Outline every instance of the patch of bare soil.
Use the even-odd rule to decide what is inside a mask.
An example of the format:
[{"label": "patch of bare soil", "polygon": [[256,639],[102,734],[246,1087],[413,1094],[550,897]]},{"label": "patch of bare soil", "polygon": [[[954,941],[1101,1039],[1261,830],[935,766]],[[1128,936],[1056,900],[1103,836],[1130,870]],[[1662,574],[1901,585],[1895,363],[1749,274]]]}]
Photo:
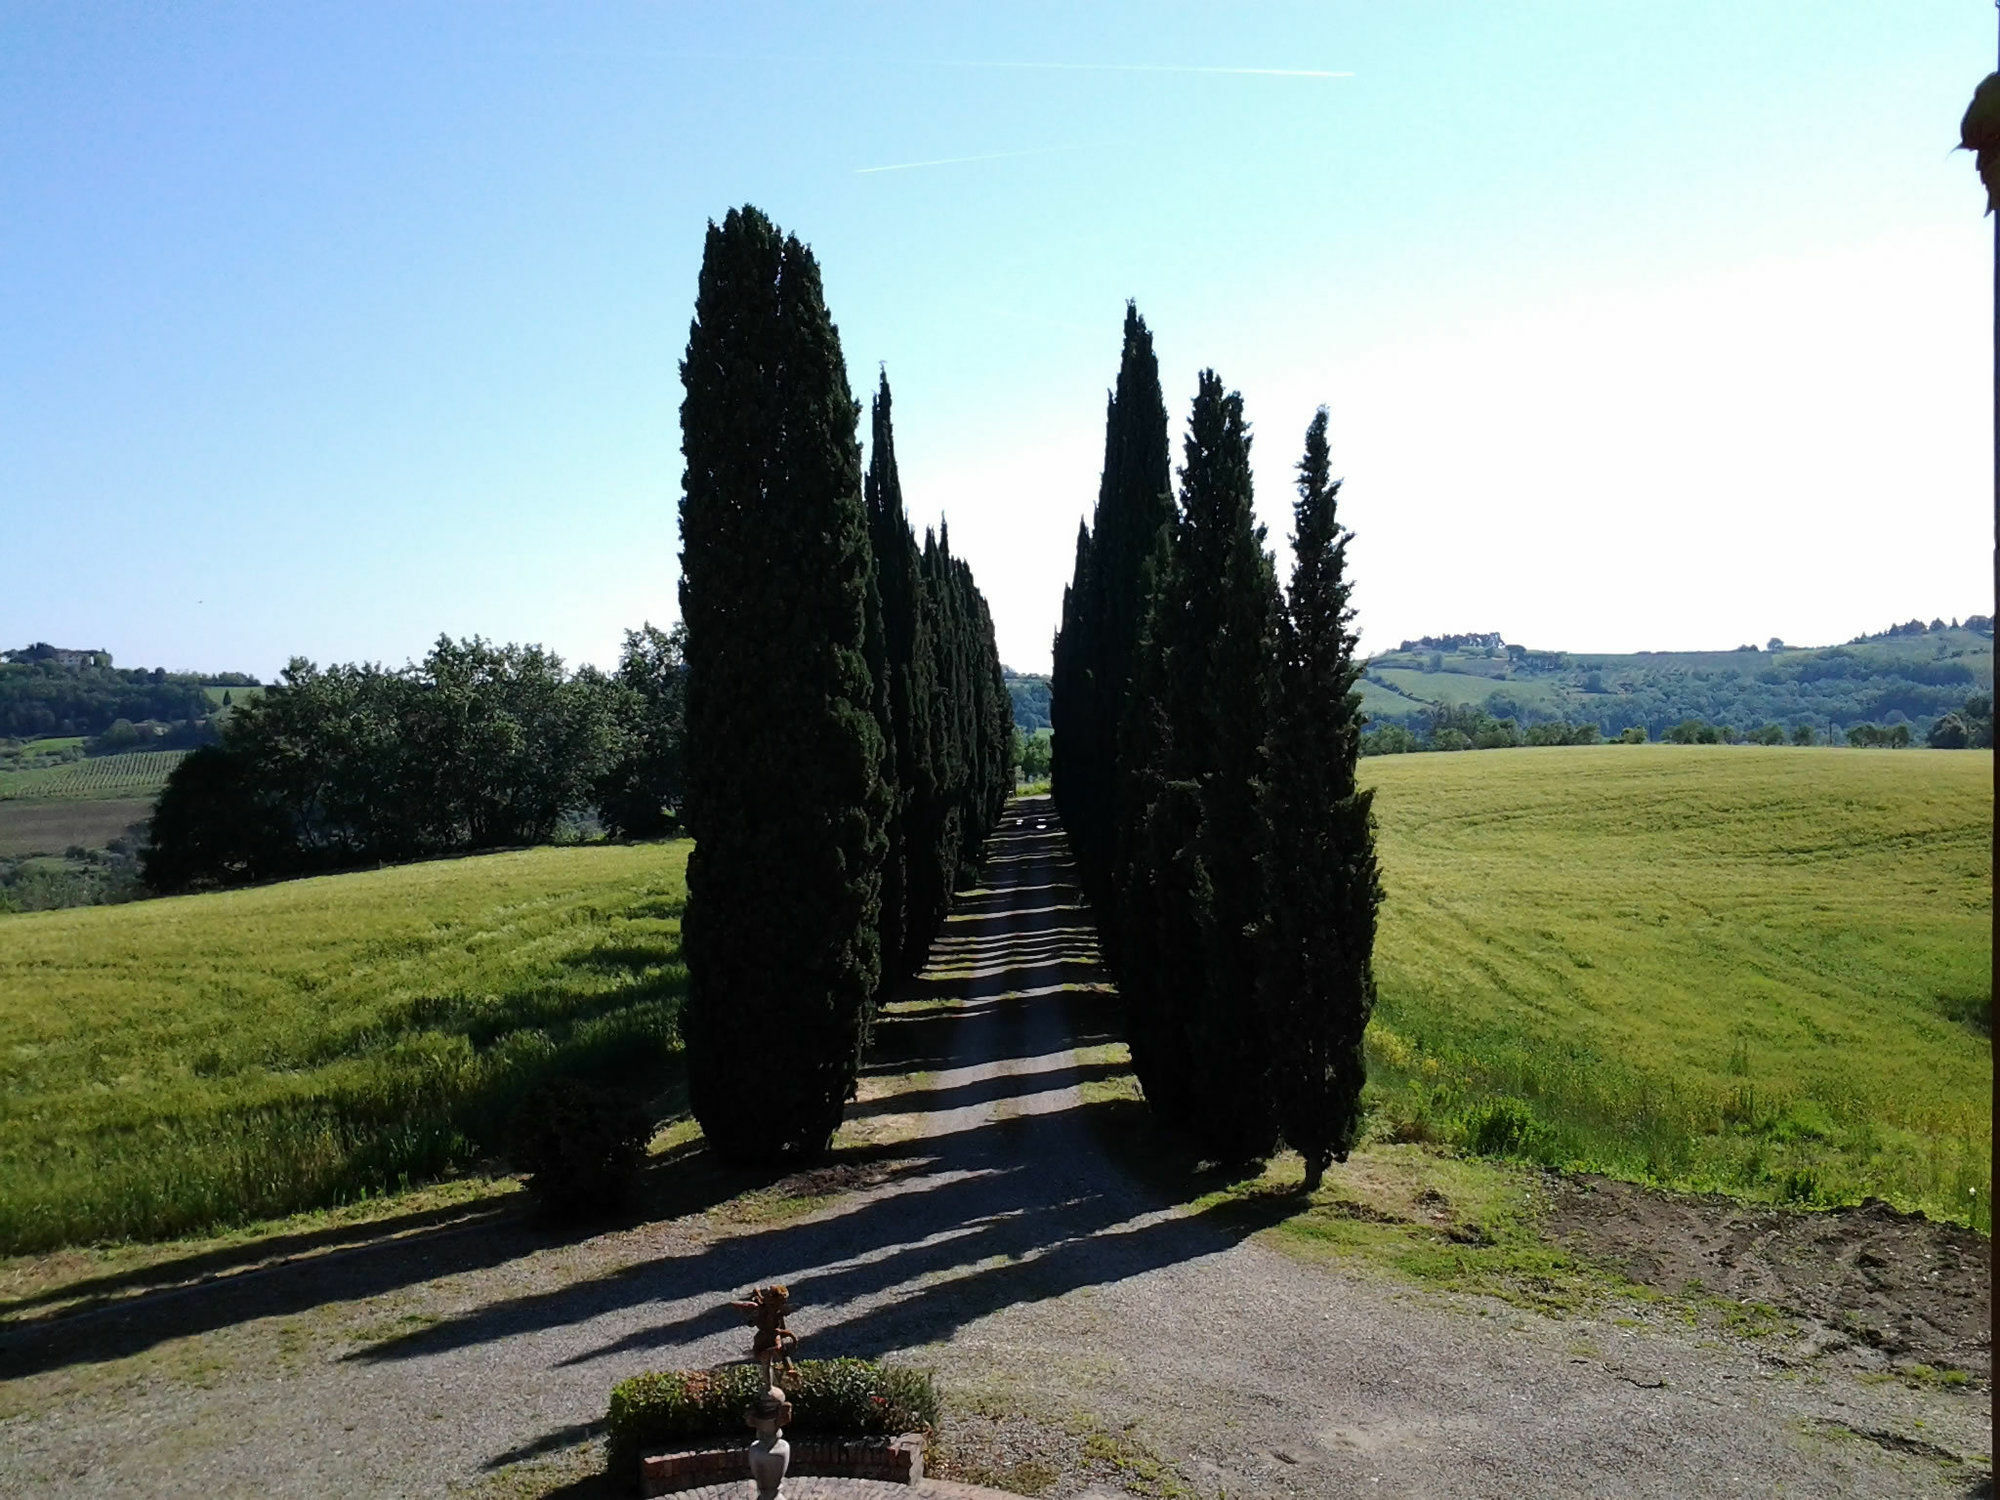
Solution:
[{"label": "patch of bare soil", "polygon": [[1892,1365],[1922,1364],[1988,1381],[1991,1375],[1991,1244],[1971,1230],[1898,1211],[1877,1199],[1820,1212],[1750,1205],[1718,1196],[1667,1193],[1598,1176],[1552,1177],[1548,1232],[1574,1248],[1617,1264],[1636,1282],[1674,1293],[1695,1286],[1716,1297],[1767,1305],[1827,1329],[1820,1353],[1872,1350]]}]

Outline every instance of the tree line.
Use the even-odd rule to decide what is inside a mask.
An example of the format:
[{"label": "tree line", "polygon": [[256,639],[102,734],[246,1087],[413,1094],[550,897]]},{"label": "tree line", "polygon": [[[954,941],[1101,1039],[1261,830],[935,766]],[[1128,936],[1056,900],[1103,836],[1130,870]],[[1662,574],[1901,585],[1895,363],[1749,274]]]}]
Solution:
[{"label": "tree line", "polygon": [[[118,720],[196,725],[210,717],[212,706],[203,684],[210,680],[189,674],[170,674],[162,669],[121,669],[106,665],[63,665],[52,658],[47,648],[40,645],[6,653],[8,659],[0,664],[0,738],[26,739],[102,735]],[[254,679],[241,678],[241,685],[254,685]]]},{"label": "tree line", "polygon": [[158,892],[185,891],[551,841],[567,822],[593,817],[614,836],[657,837],[671,829],[682,788],[684,671],[682,637],[650,626],[627,633],[618,669],[609,675],[588,666],[574,671],[540,647],[441,638],[422,662],[391,670],[370,664],[323,667],[295,658],[276,684],[223,719],[217,743],[193,751],[176,766],[156,804],[142,861],[144,883]]},{"label": "tree line", "polygon": [[862,470],[858,417],[816,262],[804,244],[748,205],[709,225],[682,378],[681,608],[687,632],[687,826],[694,836],[682,937],[690,981],[683,1017],[692,1109],[712,1149],[731,1161],[766,1161],[823,1150],[853,1093],[870,1020],[881,999],[919,966],[1012,787],[1012,710],[986,602],[942,525],[919,544],[905,510],[895,455],[886,372],[872,401],[869,464]]},{"label": "tree line", "polygon": [[1324,408],[1311,422],[1297,471],[1293,572],[1285,592],[1253,511],[1249,430],[1241,398],[1209,370],[1198,377],[1175,494],[1157,360],[1145,321],[1128,304],[1120,369],[1108,401],[1105,456],[1095,512],[1079,532],[1053,657],[1054,792],[1125,1008],[1133,1063],[1151,1111],[1215,1161],[1247,1164],[1288,1143],[1304,1157],[1310,1186],[1355,1143],[1365,1073],[1361,1039],[1373,1004],[1372,950],[1380,889],[1369,794],[1354,781],[1361,725],[1345,529],[1339,524]]},{"label": "tree line", "polygon": [[[1362,755],[1594,744],[1606,742],[1599,724],[1592,722],[1573,723],[1559,718],[1521,725],[1512,717],[1498,718],[1479,704],[1433,705],[1412,724],[1390,722],[1372,726],[1361,737]],[[1854,748],[1905,748],[1916,742],[1908,723],[1851,725],[1841,733],[1800,722],[1788,730],[1774,720],[1750,729],[1688,717],[1665,729],[1660,742],[1684,745],[1813,745],[1845,743]],[[1924,741],[1932,748],[1992,748],[1991,694],[1975,694],[1934,722]],[[1646,744],[1651,739],[1643,725],[1628,725],[1608,742],[1618,744]]]}]

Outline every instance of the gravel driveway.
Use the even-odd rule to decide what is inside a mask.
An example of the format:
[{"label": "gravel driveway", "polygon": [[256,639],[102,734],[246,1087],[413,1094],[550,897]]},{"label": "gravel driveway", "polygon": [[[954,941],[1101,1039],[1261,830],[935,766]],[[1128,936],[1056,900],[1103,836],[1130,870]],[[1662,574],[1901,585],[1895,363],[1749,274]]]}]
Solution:
[{"label": "gravel driveway", "polygon": [[[1982,1384],[1940,1391],[1775,1360],[1760,1345],[1641,1319],[1553,1319],[1294,1261],[1229,1222],[1168,1207],[1110,1162],[1085,1126],[1064,988],[1095,979],[1095,952],[1048,802],[1014,803],[992,847],[991,887],[964,900],[934,953],[929,985],[957,1003],[883,1026],[884,1076],[920,1069],[909,1091],[860,1101],[856,1118],[894,1144],[886,1158],[818,1183],[839,1189],[816,1211],[771,1222],[698,1212],[584,1239],[552,1240],[502,1203],[298,1245],[297,1254],[53,1320],[18,1314],[0,1332],[0,1493],[30,1495],[402,1495],[439,1493],[579,1443],[616,1380],[643,1369],[740,1358],[748,1335],[725,1302],[756,1281],[788,1282],[807,1355],[880,1354],[928,1364],[992,1441],[1086,1443],[1103,1472],[1152,1493],[1449,1496],[1969,1495],[1986,1469],[1991,1396]],[[1062,1495],[1085,1477],[1060,1471],[1038,1481]]]}]

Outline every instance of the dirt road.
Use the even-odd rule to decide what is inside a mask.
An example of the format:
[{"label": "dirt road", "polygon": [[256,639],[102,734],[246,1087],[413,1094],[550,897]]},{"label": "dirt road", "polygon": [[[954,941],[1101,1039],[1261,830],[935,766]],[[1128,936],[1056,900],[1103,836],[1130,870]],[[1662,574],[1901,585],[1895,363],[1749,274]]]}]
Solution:
[{"label": "dirt road", "polygon": [[1643,1319],[1552,1319],[1297,1262],[1227,1221],[1169,1207],[1111,1162],[1086,1124],[1082,1087],[1104,1070],[1082,1061],[1067,988],[1096,980],[1094,944],[1047,801],[1015,803],[994,842],[988,889],[964,900],[935,951],[928,984],[941,1003],[883,1025],[878,1077],[915,1075],[914,1087],[858,1104],[857,1119],[894,1144],[887,1160],[789,1187],[830,1195],[822,1208],[766,1223],[733,1209],[558,1243],[496,1207],[298,1248],[298,1258],[245,1274],[224,1259],[218,1280],[138,1293],[99,1311],[39,1324],[17,1309],[0,1350],[0,1491],[12,1494],[297,1495],[432,1493],[520,1473],[523,1463],[576,1446],[616,1380],[648,1367],[700,1365],[741,1356],[746,1332],[723,1303],[756,1281],[788,1282],[808,1355],[887,1355],[935,1366],[968,1441],[1057,1457],[1019,1469],[1059,1495],[1085,1481],[1060,1455],[1085,1451],[1097,1475],[1163,1495],[1458,1496],[1968,1495],[1985,1468],[1991,1396],[1983,1386],[1933,1391],[1775,1359],[1757,1345]]}]

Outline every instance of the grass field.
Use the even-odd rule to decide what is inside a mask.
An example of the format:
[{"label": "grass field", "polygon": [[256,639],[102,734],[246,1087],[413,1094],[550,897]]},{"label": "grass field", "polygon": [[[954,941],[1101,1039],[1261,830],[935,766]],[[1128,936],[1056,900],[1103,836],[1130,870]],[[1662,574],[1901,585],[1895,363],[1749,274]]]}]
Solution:
[{"label": "grass field", "polygon": [[0,772],[0,802],[17,799],[48,801],[114,800],[155,797],[186,751],[167,750],[133,752],[89,758],[35,769]]},{"label": "grass field", "polygon": [[1399,720],[1421,712],[1430,705],[1425,702],[1388,689],[1369,677],[1357,682],[1357,690],[1361,693],[1361,709],[1372,720],[1386,719]]},{"label": "grass field", "polygon": [[40,854],[60,854],[72,846],[98,850],[132,826],[150,819],[153,804],[150,798],[110,800],[0,800],[0,857]]},{"label": "grass field", "polygon": [[1434,703],[1450,706],[1481,705],[1495,691],[1504,691],[1526,708],[1547,716],[1558,716],[1569,706],[1572,696],[1556,681],[1528,677],[1510,681],[1500,677],[1448,671],[1431,672],[1394,667],[1375,667],[1375,676],[1419,707]]},{"label": "grass field", "polygon": [[1990,756],[1782,749],[1711,750],[1658,746],[1526,750],[1370,760],[1387,894],[1377,947],[1378,1011],[1369,1037],[1375,1129],[1396,1138],[1453,1140],[1501,1153],[1669,1184],[1800,1202],[1852,1201],[1867,1193],[1991,1231]]},{"label": "grass field", "polygon": [[80,750],[86,742],[85,736],[57,736],[28,740],[20,743],[16,749],[10,752],[0,752],[0,758],[11,759],[18,757],[32,758],[57,754],[70,750]]},{"label": "grass field", "polygon": [[520,1092],[552,1070],[628,1075],[656,1090],[668,1082],[683,975],[677,948],[687,843],[508,853],[123,906],[0,916],[0,1251],[21,1251],[92,1238],[157,1236],[353,1198],[463,1166],[494,1148]]},{"label": "grass field", "polygon": [[[1877,1196],[1990,1231],[1989,756],[1780,749],[1622,746],[1372,758],[1385,882],[1369,1097],[1374,1140],[1427,1141],[1672,1185],[1812,1204]],[[122,1235],[155,1236],[325,1204],[461,1168],[490,1152],[519,1093],[550,1069],[631,1070],[655,1087],[673,1088],[686,844],[539,849],[114,907],[0,917],[0,1252]]]}]

